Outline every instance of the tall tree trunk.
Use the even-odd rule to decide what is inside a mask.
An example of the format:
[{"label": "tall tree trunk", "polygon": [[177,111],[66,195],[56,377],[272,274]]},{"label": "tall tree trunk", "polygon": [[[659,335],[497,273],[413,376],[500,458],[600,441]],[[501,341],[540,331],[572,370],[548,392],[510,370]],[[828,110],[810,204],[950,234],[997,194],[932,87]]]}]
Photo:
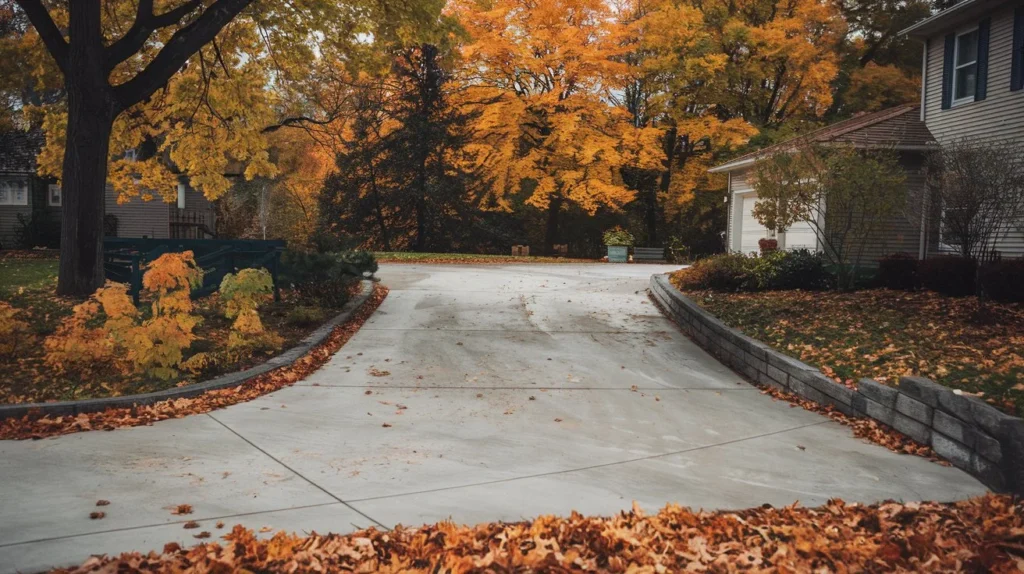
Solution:
[{"label": "tall tree trunk", "polygon": [[652,183],[646,191],[645,220],[648,244],[653,247],[658,246],[659,242],[657,229],[658,217],[658,187]]},{"label": "tall tree trunk", "polygon": [[62,236],[57,293],[64,295],[88,295],[104,284],[103,255],[103,226],[105,210],[105,192],[110,134],[118,110],[104,71],[102,40],[100,36],[100,2],[91,0],[70,2],[70,36],[75,40],[75,48],[71,52],[65,83],[68,96],[68,125],[62,176]]},{"label": "tall tree trunk", "polygon": [[548,216],[546,229],[545,244],[546,253],[550,255],[554,255],[554,245],[558,238],[560,213],[564,200],[560,195],[556,194],[549,199]]},{"label": "tall tree trunk", "polygon": [[659,185],[651,191],[652,197],[648,204],[647,223],[651,245],[656,247],[657,239],[657,232],[656,228],[658,215],[657,197],[659,192],[667,196],[670,186],[677,145],[678,132],[676,127],[672,126],[667,131],[664,137],[663,148],[666,157]]}]

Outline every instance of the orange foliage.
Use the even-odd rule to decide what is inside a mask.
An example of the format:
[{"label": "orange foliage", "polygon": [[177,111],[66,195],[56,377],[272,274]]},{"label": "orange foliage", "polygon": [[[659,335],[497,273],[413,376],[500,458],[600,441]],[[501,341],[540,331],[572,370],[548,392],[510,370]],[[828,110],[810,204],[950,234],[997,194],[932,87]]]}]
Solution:
[{"label": "orange foliage", "polygon": [[59,375],[80,379],[96,378],[111,374],[128,372],[132,370],[124,352],[124,344],[131,338],[138,312],[127,293],[127,285],[109,283],[104,287],[99,289],[86,301],[74,307],[72,315],[64,319],[55,333],[47,338],[44,343],[46,351],[45,363]]},{"label": "orange foliage", "polygon": [[29,324],[18,317],[19,311],[8,303],[0,301],[0,356],[13,356],[21,346],[30,344],[34,339]]},{"label": "orange foliage", "polygon": [[1024,570],[1024,503],[1009,496],[988,495],[950,504],[930,502],[860,504],[834,499],[817,508],[761,506],[737,511],[697,511],[671,504],[655,514],[646,514],[635,503],[632,510],[607,517],[586,517],[574,512],[569,517],[541,516],[532,521],[510,523],[492,522],[469,528],[448,521],[416,528],[370,529],[344,535],[314,533],[304,537],[279,532],[270,539],[259,539],[257,533],[237,525],[222,543],[204,543],[188,550],[172,541],[159,552],[90,557],[80,568],[58,572],[290,572],[576,572],[652,573],[671,572],[976,572],[1009,573]]}]

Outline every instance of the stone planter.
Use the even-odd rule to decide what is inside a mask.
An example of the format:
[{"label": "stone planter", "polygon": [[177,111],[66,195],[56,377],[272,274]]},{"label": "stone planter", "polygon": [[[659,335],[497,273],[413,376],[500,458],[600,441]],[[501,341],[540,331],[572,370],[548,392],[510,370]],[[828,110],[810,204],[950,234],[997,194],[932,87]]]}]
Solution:
[{"label": "stone planter", "polygon": [[608,262],[613,263],[628,263],[628,246],[618,246],[608,245],[607,250]]}]

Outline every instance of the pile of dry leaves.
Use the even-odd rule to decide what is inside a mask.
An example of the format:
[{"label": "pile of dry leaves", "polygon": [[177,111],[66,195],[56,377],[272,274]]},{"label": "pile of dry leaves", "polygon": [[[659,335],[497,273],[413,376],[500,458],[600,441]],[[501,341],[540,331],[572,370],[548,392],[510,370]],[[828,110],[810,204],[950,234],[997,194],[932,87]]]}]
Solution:
[{"label": "pile of dry leaves", "polygon": [[286,572],[470,572],[474,571],[615,572],[735,571],[772,572],[1020,572],[1024,567],[1024,505],[1005,496],[990,495],[953,504],[890,502],[867,506],[832,500],[820,508],[762,507],[741,511],[697,512],[671,505],[650,517],[638,509],[609,518],[592,518],[574,514],[567,518],[541,517],[532,522],[483,524],[470,529],[449,523],[383,532],[372,529],[344,536],[315,534],[303,538],[279,532],[268,540],[258,540],[253,532],[237,525],[222,544],[206,543],[187,550],[172,542],[160,553],[94,557],[76,569],[60,572],[222,572],[237,571]]},{"label": "pile of dry leaves", "polygon": [[35,439],[90,430],[112,430],[118,428],[151,424],[157,421],[203,413],[253,399],[295,383],[318,369],[349,340],[387,296],[387,288],[377,284],[372,295],[353,315],[349,320],[335,328],[326,340],[292,364],[255,377],[236,387],[211,391],[195,397],[175,399],[127,408],[112,408],[93,413],[83,413],[76,416],[44,416],[38,413],[30,413],[21,418],[0,420],[0,439]]}]

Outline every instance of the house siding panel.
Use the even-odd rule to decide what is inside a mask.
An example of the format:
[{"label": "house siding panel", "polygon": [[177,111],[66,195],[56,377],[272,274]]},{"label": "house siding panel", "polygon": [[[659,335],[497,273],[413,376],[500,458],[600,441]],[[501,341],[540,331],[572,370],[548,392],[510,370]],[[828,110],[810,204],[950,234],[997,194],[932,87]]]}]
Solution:
[{"label": "house siding panel", "polygon": [[944,43],[941,36],[933,37],[929,43],[926,75],[925,124],[941,144],[961,138],[1012,139],[1024,139],[1024,91],[1010,91],[1013,30],[1013,6],[1000,9],[991,18],[986,99],[942,109]]},{"label": "house siding panel", "polygon": [[144,202],[140,197],[132,198],[129,202],[122,204],[117,204],[116,195],[112,186],[108,184],[106,190],[106,213],[118,217],[118,237],[137,238],[145,237],[161,239],[169,237],[169,205],[159,198]]}]

